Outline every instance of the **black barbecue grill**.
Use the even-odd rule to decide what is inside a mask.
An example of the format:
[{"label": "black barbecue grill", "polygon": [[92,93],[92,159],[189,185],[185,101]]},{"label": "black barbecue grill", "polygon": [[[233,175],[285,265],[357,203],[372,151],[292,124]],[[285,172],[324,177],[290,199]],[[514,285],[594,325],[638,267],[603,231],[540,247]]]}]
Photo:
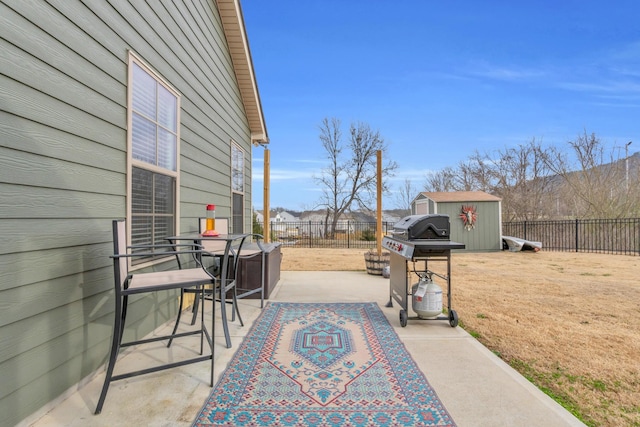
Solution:
[{"label": "black barbecue grill", "polygon": [[411,215],[402,219],[394,225],[393,234],[405,240],[427,240],[432,239],[445,240],[449,240],[450,234],[450,230],[449,217],[445,215]]},{"label": "black barbecue grill", "polygon": [[[400,318],[401,326],[406,326],[408,318],[408,303],[412,278],[424,273],[442,278],[447,281],[447,317],[440,317],[436,319],[448,320],[452,328],[458,325],[457,313],[451,307],[451,293],[450,270],[451,249],[465,249],[465,244],[450,241],[450,224],[448,215],[411,215],[404,218],[395,224],[390,236],[384,236],[382,246],[390,252],[390,299],[387,306],[391,307],[394,299],[401,305]],[[429,269],[429,262],[447,262],[447,275],[439,274]],[[409,262],[413,264],[409,269]],[[412,317],[413,320],[421,317]]]}]

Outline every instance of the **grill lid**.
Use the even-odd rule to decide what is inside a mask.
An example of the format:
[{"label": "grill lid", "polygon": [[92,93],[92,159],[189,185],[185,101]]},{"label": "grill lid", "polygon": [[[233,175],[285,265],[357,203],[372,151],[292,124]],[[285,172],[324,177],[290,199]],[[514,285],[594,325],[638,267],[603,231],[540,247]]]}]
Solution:
[{"label": "grill lid", "polygon": [[449,240],[450,236],[450,229],[449,216],[445,215],[434,214],[430,215],[412,215],[405,217],[395,224],[393,234],[397,239],[412,240],[422,239],[437,240]]}]

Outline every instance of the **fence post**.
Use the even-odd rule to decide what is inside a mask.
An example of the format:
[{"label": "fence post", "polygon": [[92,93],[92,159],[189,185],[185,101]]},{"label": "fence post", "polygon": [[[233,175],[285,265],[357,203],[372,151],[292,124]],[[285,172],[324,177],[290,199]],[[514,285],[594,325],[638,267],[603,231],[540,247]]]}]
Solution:
[{"label": "fence post", "polygon": [[350,222],[348,219],[347,224],[347,247],[349,250],[350,246]]},{"label": "fence post", "polygon": [[575,222],[575,252],[578,252],[579,240],[578,234],[579,230],[579,221],[576,217]]},{"label": "fence post", "polygon": [[524,233],[523,233],[524,235],[523,239],[526,240],[527,240],[527,222],[525,219],[524,224]]},{"label": "fence post", "polygon": [[277,241],[281,241],[281,239],[276,237],[276,235],[274,231],[274,222],[271,218],[267,227],[270,234],[269,238],[273,240],[270,241],[276,240]]},{"label": "fence post", "polygon": [[309,236],[309,248],[312,248],[312,242],[313,236],[311,220],[309,220],[309,231],[310,229]]}]

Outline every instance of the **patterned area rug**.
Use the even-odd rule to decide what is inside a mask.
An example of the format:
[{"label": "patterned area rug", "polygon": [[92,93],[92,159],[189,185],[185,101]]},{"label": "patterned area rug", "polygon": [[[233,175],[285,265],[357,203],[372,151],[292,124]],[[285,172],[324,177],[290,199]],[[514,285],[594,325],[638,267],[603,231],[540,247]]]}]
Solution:
[{"label": "patterned area rug", "polygon": [[376,303],[320,303],[308,304],[271,302],[265,308],[246,337],[194,422],[193,426],[325,426],[329,427],[400,426],[455,426],[453,421]]}]

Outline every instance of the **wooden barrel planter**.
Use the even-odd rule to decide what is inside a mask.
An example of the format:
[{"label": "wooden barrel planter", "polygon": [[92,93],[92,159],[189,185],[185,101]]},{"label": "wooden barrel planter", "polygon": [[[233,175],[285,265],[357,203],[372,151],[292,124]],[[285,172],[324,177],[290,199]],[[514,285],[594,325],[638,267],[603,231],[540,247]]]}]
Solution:
[{"label": "wooden barrel planter", "polygon": [[389,265],[390,261],[390,252],[382,252],[379,256],[377,252],[369,251],[364,253],[366,269],[368,274],[375,275],[382,275],[383,268]]}]

